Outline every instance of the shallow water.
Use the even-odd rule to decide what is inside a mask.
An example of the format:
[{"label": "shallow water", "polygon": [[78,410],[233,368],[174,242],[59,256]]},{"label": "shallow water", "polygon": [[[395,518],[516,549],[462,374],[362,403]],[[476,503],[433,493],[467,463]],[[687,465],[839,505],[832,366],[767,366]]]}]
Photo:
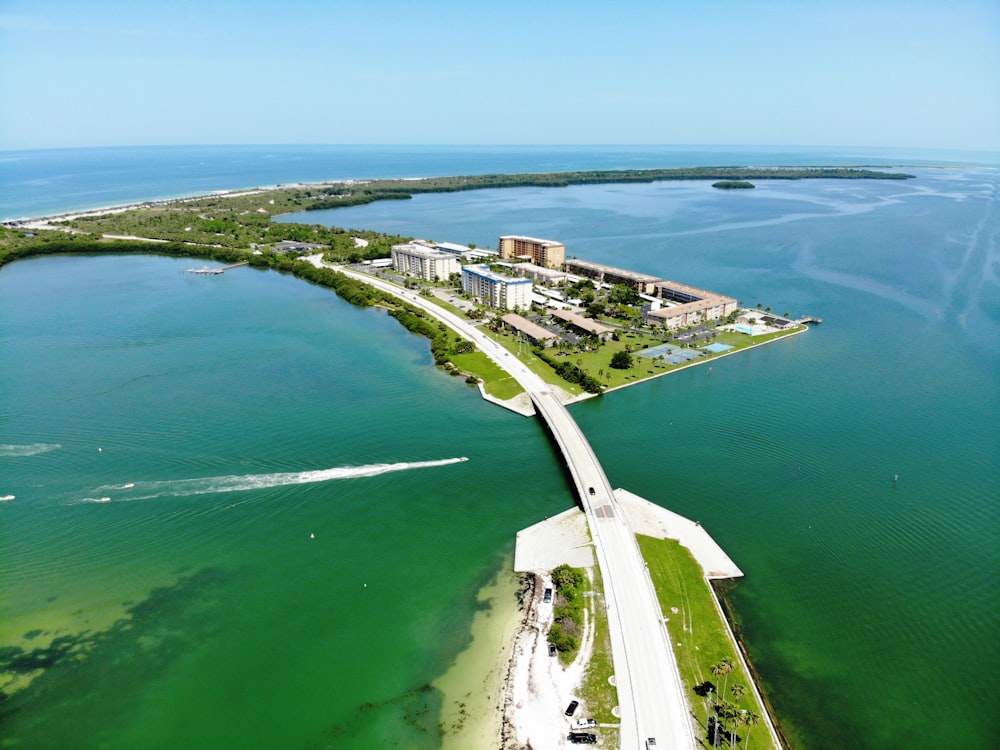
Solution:
[{"label": "shallow water", "polygon": [[[469,642],[477,592],[494,577],[518,530],[572,503],[552,448],[536,423],[482,402],[474,390],[432,368],[428,346],[378,311],[353,309],[324,290],[278,274],[243,268],[205,279],[181,273],[190,260],[108,257],[32,259],[0,270],[0,493],[18,496],[0,506],[1,645],[25,688],[3,703],[2,735],[30,746],[174,747],[178,746],[438,747],[441,694],[432,686]],[[489,246],[503,233],[561,238],[571,254],[671,278],[825,321],[808,333],[572,407],[613,482],[704,524],[748,575],[733,595],[753,655],[785,726],[805,748],[988,745],[991,710],[983,690],[970,690],[998,660],[998,593],[981,576],[997,569],[999,468],[996,384],[1000,343],[995,169],[914,170],[919,179],[902,183],[828,181],[770,184],[736,194],[688,183],[511,190],[427,196],[333,212],[331,222]]]}]

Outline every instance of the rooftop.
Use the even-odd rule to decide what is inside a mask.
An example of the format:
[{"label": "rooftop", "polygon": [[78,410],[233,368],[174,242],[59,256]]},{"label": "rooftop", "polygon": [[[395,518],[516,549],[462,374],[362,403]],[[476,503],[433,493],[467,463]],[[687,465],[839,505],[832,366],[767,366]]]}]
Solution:
[{"label": "rooftop", "polygon": [[556,309],[552,311],[552,315],[574,325],[595,335],[600,335],[612,332],[614,329],[604,325],[594,320],[566,310]]}]

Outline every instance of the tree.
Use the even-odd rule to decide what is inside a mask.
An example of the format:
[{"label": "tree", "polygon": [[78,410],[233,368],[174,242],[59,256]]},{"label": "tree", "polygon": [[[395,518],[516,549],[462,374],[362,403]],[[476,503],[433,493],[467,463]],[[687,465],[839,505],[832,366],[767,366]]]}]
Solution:
[{"label": "tree", "polygon": [[725,677],[723,689],[722,693],[724,696],[727,688],[728,677],[735,669],[735,665],[733,661],[728,658],[724,658],[720,663],[725,666],[725,671],[724,673]]},{"label": "tree", "polygon": [[628,351],[619,351],[614,354],[610,363],[610,367],[621,370],[625,370],[631,368],[633,365],[633,357]]},{"label": "tree", "polygon": [[[728,675],[733,671],[735,666],[732,660],[728,658],[724,658],[718,663],[711,667],[712,674],[717,678],[724,677],[726,682],[728,681]],[[723,689],[720,695],[725,695],[726,690],[725,683]]]},{"label": "tree", "polygon": [[608,294],[608,302],[621,305],[634,305],[639,303],[640,299],[637,291],[623,284],[614,284]]},{"label": "tree", "polygon": [[744,685],[740,684],[735,684],[731,689],[731,693],[734,699],[733,722],[730,733],[731,740],[730,744],[735,747],[736,743],[736,728],[742,720],[742,714],[736,712],[735,707],[743,698],[746,693],[746,689]]},{"label": "tree", "polygon": [[761,717],[751,710],[745,710],[741,711],[740,722],[747,727],[747,735],[745,739],[745,750],[748,750],[749,746],[749,738],[750,730],[761,721]]},{"label": "tree", "polygon": [[557,589],[576,587],[580,586],[583,582],[584,578],[581,571],[564,564],[559,566],[551,571],[551,575],[553,583]]}]

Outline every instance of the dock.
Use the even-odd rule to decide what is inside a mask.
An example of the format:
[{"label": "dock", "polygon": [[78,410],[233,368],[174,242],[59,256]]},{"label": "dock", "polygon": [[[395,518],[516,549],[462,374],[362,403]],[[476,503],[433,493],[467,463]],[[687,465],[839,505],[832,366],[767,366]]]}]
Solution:
[{"label": "dock", "polygon": [[186,269],[185,272],[200,275],[218,275],[223,273],[228,270],[242,266],[248,265],[248,261],[244,261],[225,266],[217,267],[204,267],[200,269]]}]

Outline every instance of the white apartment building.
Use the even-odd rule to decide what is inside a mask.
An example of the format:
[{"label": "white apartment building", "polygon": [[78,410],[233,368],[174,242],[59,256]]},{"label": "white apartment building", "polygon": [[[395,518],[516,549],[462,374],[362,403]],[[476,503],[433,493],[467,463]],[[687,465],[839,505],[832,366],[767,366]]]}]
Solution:
[{"label": "white apartment building", "polygon": [[392,266],[395,271],[429,281],[446,280],[454,273],[458,273],[460,269],[457,255],[430,248],[424,245],[413,243],[392,246]]},{"label": "white apartment building", "polygon": [[495,273],[486,265],[467,265],[462,267],[462,288],[491,308],[514,310],[529,309],[531,304],[532,280],[525,278],[514,278]]}]

